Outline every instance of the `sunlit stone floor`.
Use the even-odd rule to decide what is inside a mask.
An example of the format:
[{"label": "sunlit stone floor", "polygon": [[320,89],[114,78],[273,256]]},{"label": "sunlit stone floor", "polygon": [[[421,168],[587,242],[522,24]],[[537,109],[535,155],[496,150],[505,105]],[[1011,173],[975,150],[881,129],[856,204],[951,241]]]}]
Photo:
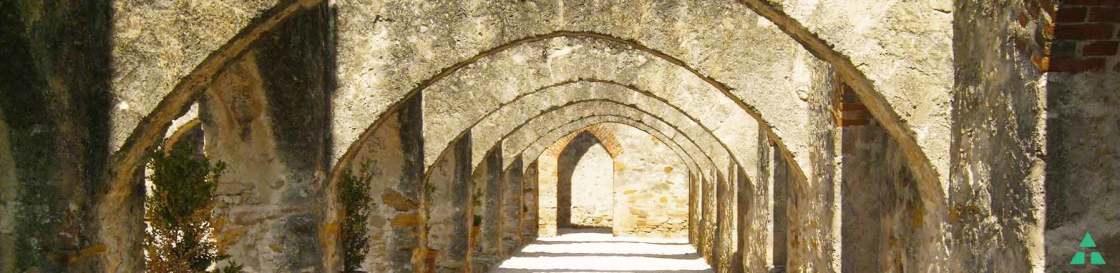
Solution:
[{"label": "sunlit stone floor", "polygon": [[491,272],[498,273],[573,272],[629,272],[652,273],[656,272],[689,273],[713,272],[686,239],[664,239],[621,237],[613,237],[609,231],[587,230],[562,230],[560,236],[541,238],[525,247],[513,257],[503,262]]}]

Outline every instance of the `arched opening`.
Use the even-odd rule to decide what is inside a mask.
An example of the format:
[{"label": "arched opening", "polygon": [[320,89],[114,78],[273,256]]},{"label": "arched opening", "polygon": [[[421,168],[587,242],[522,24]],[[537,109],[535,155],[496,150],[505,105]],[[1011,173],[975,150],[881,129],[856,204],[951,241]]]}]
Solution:
[{"label": "arched opening", "polygon": [[614,184],[614,160],[596,137],[586,131],[581,133],[571,140],[561,153],[558,159],[556,215],[558,228],[602,228],[611,229],[614,217],[612,209],[614,198],[611,193],[615,192]]},{"label": "arched opening", "polygon": [[[689,219],[689,184],[690,168],[681,157],[667,156],[676,153],[667,143],[645,131],[622,123],[606,122],[591,124],[557,139],[538,155],[535,162],[537,169],[527,173],[537,172],[541,218],[560,217],[562,208],[570,205],[569,226],[560,225],[560,232],[556,234],[543,234],[536,243],[530,244],[499,266],[495,272],[533,272],[537,270],[603,271],[666,270],[702,271],[708,267],[687,242]],[[556,229],[547,226],[565,222],[557,219],[556,222],[541,221],[541,232],[550,232]],[[606,225],[596,217],[611,217],[611,226]],[[571,196],[563,199],[565,188],[569,188]],[[574,260],[588,256],[605,256],[593,259]],[[526,151],[524,156],[533,157],[536,152]],[[551,205],[549,199],[557,201]],[[547,136],[541,139],[551,141]]]},{"label": "arched opening", "polygon": [[[645,132],[630,126],[614,123],[603,123],[591,127],[601,132],[609,132],[621,148],[612,156],[604,148],[599,159],[588,156],[603,144],[585,129],[555,143],[536,160],[545,167],[540,173],[541,200],[552,198],[549,188],[556,188],[556,206],[545,201],[540,208],[542,217],[547,218],[555,212],[556,226],[562,228],[599,228],[617,236],[657,237],[682,239],[687,237],[688,227],[688,202],[689,196],[688,169],[679,158],[663,156],[674,153],[670,148]],[[590,168],[600,168],[597,172],[579,176],[578,166],[584,164],[606,164],[606,166],[586,166]],[[554,230],[549,222],[541,222],[542,232],[550,232]],[[566,216],[563,211],[565,206],[581,209],[582,213],[574,209]],[[612,220],[610,226],[599,220],[608,217]],[[565,216],[573,220],[567,225],[561,224]],[[579,201],[587,201],[587,205],[580,206]],[[611,179],[603,179],[609,174]]]}]

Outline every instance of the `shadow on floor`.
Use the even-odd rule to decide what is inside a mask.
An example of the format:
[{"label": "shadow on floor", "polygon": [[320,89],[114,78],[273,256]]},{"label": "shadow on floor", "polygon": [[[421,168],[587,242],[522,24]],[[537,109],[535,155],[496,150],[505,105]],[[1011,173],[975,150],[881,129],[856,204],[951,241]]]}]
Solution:
[{"label": "shadow on floor", "polygon": [[514,256],[506,260],[489,272],[496,273],[519,273],[586,272],[695,273],[709,273],[713,271],[696,252],[694,248],[684,240],[677,239],[614,237],[608,229],[579,229],[558,231],[559,235],[555,237],[542,238],[524,247]]},{"label": "shadow on floor", "polygon": [[694,253],[688,254],[644,254],[622,253],[558,253],[536,252],[521,252],[517,257],[533,258],[542,257],[600,257],[604,256],[615,257],[642,257],[662,259],[676,259],[689,260],[700,259],[699,255]]},{"label": "shadow on floor", "polygon": [[637,240],[551,240],[543,241],[539,240],[534,242],[534,244],[548,245],[561,244],[595,243],[628,243],[647,244],[656,245],[675,246],[679,246],[690,245],[686,242],[652,242]]}]

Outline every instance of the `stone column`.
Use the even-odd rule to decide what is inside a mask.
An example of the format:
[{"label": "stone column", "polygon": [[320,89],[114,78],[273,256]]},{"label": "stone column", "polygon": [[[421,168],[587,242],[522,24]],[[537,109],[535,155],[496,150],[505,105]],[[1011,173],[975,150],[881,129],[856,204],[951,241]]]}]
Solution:
[{"label": "stone column", "polygon": [[322,272],[322,254],[319,231],[325,200],[322,190],[330,156],[330,93],[333,84],[328,76],[331,69],[330,36],[322,31],[328,27],[327,14],[309,9],[287,20],[217,78],[201,101],[200,114],[206,136],[206,151],[212,160],[223,162],[228,166],[219,181],[216,216],[221,224],[216,227],[219,247],[250,272]]},{"label": "stone column", "polygon": [[813,148],[809,152],[809,165],[805,172],[806,177],[799,177],[791,181],[789,188],[789,252],[787,272],[840,272],[840,226],[839,145],[838,120],[834,119],[833,73],[830,67],[815,60],[807,60],[813,74],[813,84],[809,101],[811,112],[808,126],[810,134],[809,141]]},{"label": "stone column", "polygon": [[350,173],[359,177],[368,176],[370,185],[369,195],[372,202],[368,216],[369,232],[367,240],[369,249],[362,264],[362,270],[369,272],[413,272],[411,260],[413,252],[418,246],[419,206],[419,192],[423,174],[421,93],[404,101],[398,110],[386,117],[385,121],[375,129],[367,143],[362,143],[361,149],[354,158],[350,167]]},{"label": "stone column", "polygon": [[[99,1],[45,4],[39,1],[16,1],[0,2],[5,15],[0,17],[0,41],[4,41],[0,54],[4,57],[0,65],[0,272],[22,272],[34,269],[44,272],[99,272],[103,255],[79,255],[83,253],[105,253],[95,210],[97,202],[104,200],[105,191],[102,176],[107,167],[111,149],[109,138],[113,122],[110,114],[112,97],[109,91],[112,28],[111,3]],[[130,260],[123,266],[130,270],[142,270],[139,244],[143,229],[134,225],[142,221],[142,211],[136,209],[142,202],[141,188],[135,187],[121,194],[123,205],[116,213],[129,229],[120,231],[129,235],[112,238],[125,242],[126,248],[116,250],[117,257]]]},{"label": "stone column", "polygon": [[478,242],[471,249],[470,259],[472,272],[487,272],[490,266],[498,262],[501,245],[501,226],[502,216],[501,212],[502,204],[501,150],[500,145],[496,145],[484,158],[472,177],[474,191],[471,196],[474,209],[473,216],[475,228],[479,230],[471,232],[477,234],[472,241]]},{"label": "stone column", "polygon": [[423,264],[417,269],[423,272],[462,272],[470,268],[467,262],[469,249],[468,240],[472,219],[470,206],[471,184],[471,140],[469,131],[450,146],[444,158],[437,161],[431,169],[425,188],[424,207],[426,211],[426,248],[414,255],[414,262]]},{"label": "stone column", "polygon": [[716,180],[723,175],[717,171],[708,171],[709,173],[701,176],[701,186],[702,190],[701,197],[701,231],[699,252],[710,264],[714,264],[714,253],[717,223],[716,210]]},{"label": "stone column", "polygon": [[[743,261],[743,272],[769,272],[774,265],[775,253],[785,248],[785,242],[776,238],[776,233],[783,229],[775,220],[780,217],[775,214],[776,208],[784,207],[785,199],[775,199],[775,178],[773,174],[775,157],[780,155],[769,142],[768,135],[764,132],[759,132],[757,139],[758,155],[758,161],[756,165],[758,175],[755,181],[749,181],[744,177],[738,181],[739,189],[737,193],[740,211],[739,228],[741,233],[739,243]],[[784,256],[782,259],[784,267]]]},{"label": "stone column", "polygon": [[[424,172],[423,133],[422,92],[405,102],[399,114],[400,130],[401,153],[404,157],[401,175],[395,186],[390,188],[398,191],[402,197],[411,202],[420,203]],[[411,206],[407,203],[394,207],[398,214],[393,217],[393,229],[389,235],[386,249],[389,253],[389,272],[413,272],[410,264],[415,249],[419,246],[417,237],[419,225],[417,220],[419,212],[417,207]],[[382,199],[385,204],[392,204],[387,195],[383,195]]]},{"label": "stone column", "polygon": [[523,186],[524,180],[522,171],[523,167],[522,158],[517,156],[502,175],[503,189],[502,198],[501,220],[501,247],[499,253],[499,257],[507,257],[513,254],[522,243],[522,237],[520,233],[523,219],[522,213],[524,204],[523,197]]},{"label": "stone column", "polygon": [[695,248],[699,249],[701,238],[701,201],[701,183],[698,174],[690,171],[688,175],[689,183],[689,241]]},{"label": "stone column", "polygon": [[737,251],[737,239],[733,237],[737,235],[736,226],[737,212],[736,191],[736,185],[739,174],[737,165],[733,165],[728,167],[728,176],[718,178],[716,195],[717,199],[716,243],[714,249],[714,255],[715,259],[714,267],[717,273],[724,273],[731,272],[736,265],[734,256]]},{"label": "stone column", "polygon": [[532,241],[538,237],[539,225],[539,205],[538,201],[539,197],[539,174],[538,163],[534,159],[524,171],[523,180],[523,205],[522,210],[523,220],[521,221],[522,227],[522,236],[523,242],[528,242]]}]

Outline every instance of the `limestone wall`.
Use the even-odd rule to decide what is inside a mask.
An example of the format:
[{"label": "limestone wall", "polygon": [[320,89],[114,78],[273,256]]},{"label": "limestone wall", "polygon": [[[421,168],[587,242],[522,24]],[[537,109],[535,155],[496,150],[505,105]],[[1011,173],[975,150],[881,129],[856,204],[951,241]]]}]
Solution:
[{"label": "limestone wall", "polygon": [[[571,212],[569,222],[572,226],[589,227],[611,227],[614,217],[613,205],[615,200],[612,194],[615,190],[614,185],[615,170],[614,159],[601,145],[596,144],[587,148],[584,153],[568,157],[562,154],[563,159],[573,159],[577,162],[565,162],[561,165],[575,167],[570,170],[570,181],[568,185],[572,190],[567,192],[570,199]],[[578,138],[572,142],[583,141],[588,138]]]},{"label": "limestone wall", "polygon": [[[683,237],[687,235],[688,219],[688,197],[687,168],[679,158],[666,154],[676,154],[673,150],[648,133],[627,125],[609,123],[593,126],[599,131],[608,133],[619,144],[618,153],[611,158],[606,152],[597,161],[594,152],[600,145],[589,145],[590,150],[571,162],[548,163],[564,156],[564,147],[593,139],[576,137],[570,140],[553,144],[552,151],[543,153],[538,160],[540,170],[539,179],[540,194],[541,233],[555,232],[555,220],[558,203],[548,199],[561,200],[562,195],[551,192],[557,188],[560,168],[570,168],[574,170],[571,180],[571,187],[572,224],[579,225],[578,219],[590,224],[603,223],[602,219],[608,218],[612,220],[609,226],[616,235]],[[611,178],[591,177],[601,182],[579,182],[575,180],[592,175],[580,175],[582,164],[609,164]],[[607,212],[595,214],[576,213],[574,207],[581,205],[580,201],[606,208]],[[555,169],[557,173],[545,173]],[[607,196],[599,196],[604,190]],[[596,186],[592,190],[585,186]],[[601,168],[605,166],[587,166]]]},{"label": "limestone wall", "polygon": [[669,156],[672,152],[667,146],[649,134],[629,126],[618,124],[604,124],[603,127],[613,133],[622,145],[621,153],[615,156],[614,161],[614,219],[613,228],[615,234],[624,235],[677,237],[687,237],[688,193],[687,170],[680,158]]}]

